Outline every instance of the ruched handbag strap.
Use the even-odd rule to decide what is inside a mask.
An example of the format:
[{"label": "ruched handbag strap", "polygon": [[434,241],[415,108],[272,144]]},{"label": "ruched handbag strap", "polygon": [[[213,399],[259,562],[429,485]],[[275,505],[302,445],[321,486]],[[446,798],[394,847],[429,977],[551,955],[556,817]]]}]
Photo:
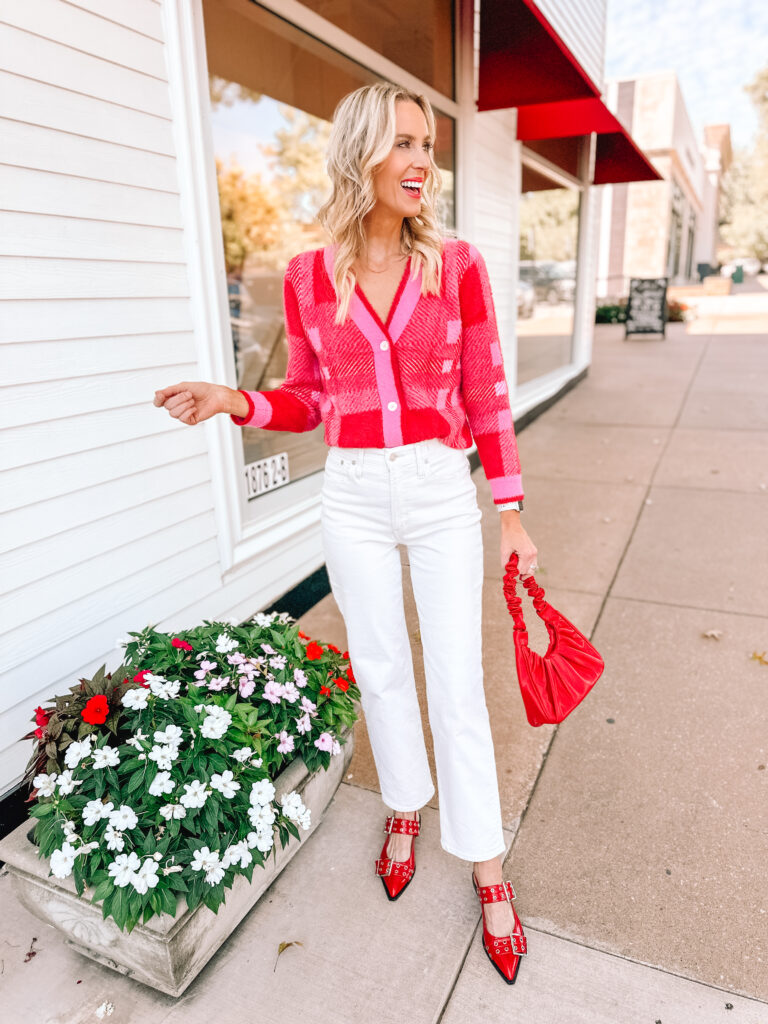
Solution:
[{"label": "ruched handbag strap", "polygon": [[[527,629],[522,612],[522,600],[516,591],[518,555],[513,551],[506,566],[503,582],[503,590],[508,609],[513,618],[515,630],[527,635]],[[544,588],[536,583],[534,576],[530,575],[521,581],[531,597],[533,601],[534,608],[540,616],[547,605]]]}]

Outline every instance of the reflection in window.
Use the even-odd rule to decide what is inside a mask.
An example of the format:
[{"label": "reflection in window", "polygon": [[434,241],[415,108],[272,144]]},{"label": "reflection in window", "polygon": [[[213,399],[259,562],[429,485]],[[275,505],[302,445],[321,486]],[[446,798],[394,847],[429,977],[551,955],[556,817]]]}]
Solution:
[{"label": "reflection in window", "polygon": [[520,253],[517,321],[518,353],[517,381],[521,384],[542,376],[571,362],[576,280],[580,194],[579,190],[561,187],[553,188],[551,180],[525,167],[523,183],[529,190],[522,192],[520,207]]},{"label": "reflection in window", "polygon": [[[237,386],[249,390],[271,390],[284,380],[288,359],[282,300],[282,282],[286,264],[296,254],[329,243],[315,216],[331,189],[324,165],[333,112],[342,95],[380,78],[249,0],[203,0],[213,137]],[[289,482],[321,469],[326,456],[323,423],[312,432],[296,433],[243,428],[245,466],[287,452]],[[435,158],[443,176],[442,222],[445,229],[454,229],[454,125],[452,119],[436,111]]]}]

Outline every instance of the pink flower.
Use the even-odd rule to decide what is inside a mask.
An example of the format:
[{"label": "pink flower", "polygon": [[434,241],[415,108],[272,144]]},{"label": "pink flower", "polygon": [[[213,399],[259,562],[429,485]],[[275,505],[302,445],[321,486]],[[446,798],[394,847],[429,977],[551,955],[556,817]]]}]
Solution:
[{"label": "pink flower", "polygon": [[241,678],[238,689],[242,698],[248,698],[253,692],[255,688],[255,682],[251,679]]},{"label": "pink flower", "polygon": [[309,715],[310,714],[306,713],[299,718],[295,719],[298,732],[303,734],[312,730]]},{"label": "pink flower", "polygon": [[282,685],[272,680],[270,680],[266,685],[263,692],[263,697],[274,704],[280,703],[283,692]]},{"label": "pink flower", "polygon": [[331,751],[333,746],[333,737],[328,732],[324,732],[314,741],[314,745],[323,751]]},{"label": "pink flower", "polygon": [[223,677],[215,677],[210,679],[208,683],[208,689],[212,691],[221,691],[230,683],[230,676],[225,676]]},{"label": "pink flower", "polygon": [[291,752],[294,748],[294,739],[286,730],[282,730],[279,735],[280,741],[277,748],[278,752],[285,753]]},{"label": "pink flower", "polygon": [[316,704],[312,702],[309,698],[303,695],[301,699],[301,704],[303,711],[310,713],[314,713],[316,710]]}]

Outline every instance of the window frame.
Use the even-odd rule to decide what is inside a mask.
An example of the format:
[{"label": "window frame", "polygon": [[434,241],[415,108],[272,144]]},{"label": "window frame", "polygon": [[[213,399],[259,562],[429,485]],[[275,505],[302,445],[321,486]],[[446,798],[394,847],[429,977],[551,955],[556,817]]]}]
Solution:
[{"label": "window frame", "polygon": [[[232,350],[227,283],[220,237],[221,229],[210,114],[202,0],[165,0],[162,6],[170,94],[193,321],[199,371],[204,378],[237,388],[234,354]],[[239,429],[225,415],[205,421],[223,583],[238,575],[244,563],[270,552],[296,536],[309,536],[319,531],[320,499],[315,472],[268,493],[267,497],[282,495],[262,516],[248,517],[245,492],[243,447]],[[454,0],[454,56],[456,100],[442,94],[295,0],[259,0],[260,6],[379,75],[426,95],[432,105],[454,120],[454,217],[457,233],[463,236],[472,233],[465,211],[470,210],[468,161],[471,133],[467,126],[474,114],[473,35],[473,0]]]}]

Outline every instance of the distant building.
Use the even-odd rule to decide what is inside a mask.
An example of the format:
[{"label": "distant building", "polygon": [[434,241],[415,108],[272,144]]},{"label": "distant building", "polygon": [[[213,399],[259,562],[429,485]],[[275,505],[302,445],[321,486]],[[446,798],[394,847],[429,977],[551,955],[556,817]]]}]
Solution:
[{"label": "distant building", "polygon": [[685,284],[699,281],[700,264],[717,266],[718,208],[721,179],[731,160],[729,125],[706,126],[704,143],[698,144],[675,73],[671,71],[606,80],[606,102],[664,180],[611,184],[602,190],[601,218],[596,295],[610,301],[627,296],[630,277],[667,277],[670,284]]}]

